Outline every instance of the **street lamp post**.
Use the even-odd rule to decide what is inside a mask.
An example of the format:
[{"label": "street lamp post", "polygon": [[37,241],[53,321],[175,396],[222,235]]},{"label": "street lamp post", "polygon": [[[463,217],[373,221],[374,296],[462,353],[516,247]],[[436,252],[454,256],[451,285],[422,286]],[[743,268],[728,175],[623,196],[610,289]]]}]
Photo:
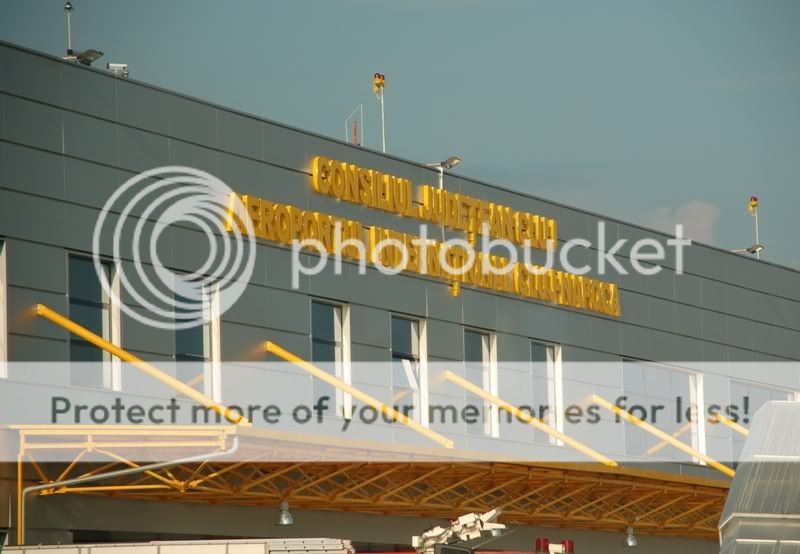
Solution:
[{"label": "street lamp post", "polygon": [[441,162],[428,163],[424,164],[427,167],[437,170],[439,175],[438,180],[438,185],[439,189],[443,189],[443,184],[444,180],[443,177],[445,169],[451,169],[461,163],[462,159],[456,156],[452,156]]},{"label": "street lamp post", "polygon": [[760,253],[764,248],[759,239],[759,232],[758,211],[759,199],[755,196],[751,196],[748,206],[749,214],[754,217],[755,233],[755,244],[748,248],[731,250],[731,252],[738,253],[748,253],[756,256],[756,258],[760,260]]},{"label": "street lamp post", "polygon": [[[461,163],[462,159],[456,156],[452,156],[443,161],[423,164],[427,167],[437,170],[438,174],[438,187],[440,191],[443,190],[444,180],[444,173],[445,169],[451,169]],[[458,283],[454,281],[451,291],[454,296],[458,296]],[[443,221],[441,228],[442,238],[443,243],[445,240],[445,226]]]}]

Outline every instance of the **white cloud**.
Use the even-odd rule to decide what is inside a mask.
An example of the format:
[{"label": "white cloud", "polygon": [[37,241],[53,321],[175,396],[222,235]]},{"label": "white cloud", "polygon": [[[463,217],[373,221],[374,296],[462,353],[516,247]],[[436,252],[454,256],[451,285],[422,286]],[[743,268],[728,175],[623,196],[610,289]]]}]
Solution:
[{"label": "white cloud", "polygon": [[720,209],[716,204],[702,201],[693,201],[676,207],[660,207],[644,214],[643,220],[644,224],[672,235],[675,235],[675,226],[682,223],[684,227],[684,236],[697,241],[712,244],[714,240],[714,228],[719,219]]}]

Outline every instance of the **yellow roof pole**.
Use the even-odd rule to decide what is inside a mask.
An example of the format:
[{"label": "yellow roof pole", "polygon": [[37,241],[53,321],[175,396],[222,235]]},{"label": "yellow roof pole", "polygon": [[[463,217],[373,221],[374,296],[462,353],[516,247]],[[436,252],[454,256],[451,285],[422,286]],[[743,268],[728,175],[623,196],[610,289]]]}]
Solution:
[{"label": "yellow roof pole", "polygon": [[723,464],[707,455],[702,453],[654,426],[631,414],[627,411],[618,406],[613,404],[604,398],[594,394],[592,397],[594,403],[613,412],[616,415],[637,426],[688,454],[704,462],[715,469],[730,477],[735,477],[735,471],[731,468]]},{"label": "yellow roof pole", "polygon": [[180,393],[204,406],[213,410],[235,424],[250,426],[249,420],[242,415],[216,402],[211,398],[119,347],[42,304],[36,304],[36,313],[92,344],[102,349],[123,361],[130,363],[142,371]]},{"label": "yellow roof pole", "polygon": [[522,421],[531,425],[537,429],[561,441],[598,462],[610,467],[615,467],[619,464],[571,437],[546,424],[528,413],[493,395],[472,383],[448,370],[445,370],[445,378],[474,394],[495,405],[500,409],[510,413]]},{"label": "yellow roof pole", "polygon": [[749,430],[731,419],[726,417],[721,414],[717,413],[715,417],[716,421],[722,423],[737,432],[744,436],[749,436]]},{"label": "yellow roof pole", "polygon": [[266,341],[264,345],[265,350],[306,371],[313,376],[346,393],[361,401],[413,430],[434,441],[446,448],[451,449],[454,445],[453,441],[423,426],[410,418],[362,391],[346,383],[340,379],[320,369],[271,341]]}]

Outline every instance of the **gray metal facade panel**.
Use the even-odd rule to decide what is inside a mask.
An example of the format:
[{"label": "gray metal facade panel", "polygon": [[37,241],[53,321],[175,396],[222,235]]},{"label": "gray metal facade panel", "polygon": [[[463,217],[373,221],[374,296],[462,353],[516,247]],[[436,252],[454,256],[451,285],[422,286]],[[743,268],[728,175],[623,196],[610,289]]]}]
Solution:
[{"label": "gray metal facade panel", "polygon": [[25,256],[25,263],[19,263],[7,264],[6,270],[7,286],[17,286],[59,294],[66,294],[67,273],[66,268],[66,255],[64,249],[46,244],[10,239],[6,241],[7,255],[11,257]]},{"label": "gray metal facade panel", "polygon": [[277,203],[285,203],[294,205],[306,209],[308,202],[308,177],[304,174],[275,166],[257,162],[244,158],[222,153],[219,162],[219,177],[231,187],[241,194],[250,194]]},{"label": "gray metal facade panel", "polygon": [[654,299],[655,300],[653,317],[653,321],[658,322],[657,325],[660,329],[692,337],[699,337],[702,328],[701,323],[701,319],[702,310],[694,307],[678,303]]},{"label": "gray metal facade panel", "polygon": [[[674,251],[668,244],[669,237],[662,233],[649,231],[639,227],[622,223],[617,223],[617,239],[625,240],[618,252],[627,257],[630,255],[635,243],[640,240],[647,239],[649,243],[657,243],[663,250],[666,257],[663,265],[671,268],[675,268],[675,262]],[[640,253],[652,253],[656,247],[648,243],[646,246],[641,247]],[[606,243],[609,247],[617,242],[606,237]]]},{"label": "gray metal facade panel", "polygon": [[502,352],[502,358],[498,360],[498,368],[507,369],[511,371],[518,371],[520,364],[530,363],[531,357],[532,339],[524,335],[524,329],[520,334],[500,333],[496,333],[497,347],[497,352]]},{"label": "gray metal facade panel", "polygon": [[65,189],[64,184],[64,166],[66,158],[58,154],[11,143],[3,142],[0,146],[0,186],[25,193],[30,193],[64,200]]},{"label": "gray metal facade panel", "polygon": [[215,149],[218,145],[217,134],[217,108],[207,104],[177,96],[169,96],[167,103],[168,109],[169,135],[185,141]]},{"label": "gray metal facade panel", "polygon": [[[292,253],[286,249],[271,245],[267,245],[265,250],[266,256],[265,272],[266,276],[266,282],[269,286],[284,289],[292,289],[292,278],[285,268],[290,266],[292,262]],[[308,277],[301,275],[298,281],[298,286],[294,288],[299,292],[308,292]],[[261,248],[258,255],[262,254]]]},{"label": "gray metal facade panel", "polygon": [[0,62],[3,78],[0,82],[0,90],[17,95],[34,99],[53,104],[58,103],[60,94],[60,65],[54,65],[53,60],[31,54],[18,49],[0,46]]},{"label": "gray metal facade panel", "polygon": [[247,157],[255,159],[262,159],[263,150],[261,121],[252,117],[248,117],[221,109],[218,113],[218,138],[217,143],[222,151],[235,152]]},{"label": "gray metal facade panel", "polygon": [[62,111],[64,153],[69,156],[80,158],[116,167],[119,163],[117,141],[117,133],[118,125],[114,123],[78,113],[67,111]]},{"label": "gray metal facade panel", "polygon": [[[342,264],[340,270],[335,268],[333,264],[329,264],[317,274],[309,277],[309,283],[308,292],[312,295],[323,298],[328,298],[349,303],[358,301],[358,295],[356,287],[352,280],[352,273],[356,270],[349,264]],[[318,259],[312,258],[310,267],[317,263]]]},{"label": "gray metal facade panel", "polygon": [[427,330],[429,339],[428,344],[428,353],[430,357],[434,357],[440,361],[448,360],[459,361],[463,360],[464,354],[464,329],[459,323],[447,322],[433,319],[429,319],[427,323]]},{"label": "gray metal facade panel", "polygon": [[[95,209],[82,206],[64,203],[61,207],[60,214],[63,222],[56,240],[52,236],[48,242],[59,244],[68,249],[87,253],[91,253],[93,235],[98,213]],[[100,244],[104,255],[109,254],[113,251],[112,245],[114,237],[109,234],[100,238]]]},{"label": "gray metal facade panel", "polygon": [[[55,293],[15,286],[8,286],[7,314],[8,332],[9,336],[14,335],[22,335],[39,338],[67,340],[67,332],[40,318],[35,316],[33,309],[37,303],[44,303],[63,314],[68,312],[66,297],[62,294]],[[36,361],[35,357],[20,361]]]},{"label": "gray metal facade panel", "polygon": [[270,328],[310,335],[310,304],[306,295],[267,287],[266,291],[267,319],[267,324]]},{"label": "gray metal facade panel", "polygon": [[134,83],[127,82],[122,86],[117,86],[117,97],[118,121],[123,124],[164,135],[169,135],[169,103],[171,96],[167,93]]},{"label": "gray metal facade panel", "polygon": [[498,333],[503,333],[514,334],[522,336],[528,336],[530,332],[528,321],[528,316],[529,306],[499,294],[496,298],[496,308],[497,316],[496,329]]},{"label": "gray metal facade panel", "polygon": [[800,300],[800,275],[796,272],[783,270],[777,271],[772,267],[747,256],[737,255],[725,257],[725,280],[731,284],[763,291],[769,294]]},{"label": "gray metal facade panel", "polygon": [[705,246],[701,244],[693,244],[692,247],[684,249],[684,261],[685,267],[689,273],[721,281],[725,281],[725,258],[730,255]]},{"label": "gray metal facade panel", "polygon": [[74,111],[88,114],[112,121],[117,121],[117,78],[100,72],[88,72],[75,64],[60,64],[60,92],[59,105]]},{"label": "gray metal facade panel", "polygon": [[389,355],[388,347],[378,347],[355,342],[353,342],[351,346],[351,351],[352,359],[361,362],[384,362],[388,359]]},{"label": "gray metal facade panel", "polygon": [[607,321],[599,316],[570,311],[562,313],[562,337],[561,342],[606,352],[619,352],[621,341],[620,329],[621,323],[614,321]]},{"label": "gray metal facade panel", "polygon": [[702,278],[685,273],[675,276],[675,301],[697,306],[701,305],[702,297]]},{"label": "gray metal facade panel", "polygon": [[368,267],[364,275],[358,275],[350,284],[351,289],[344,292],[345,297],[352,295],[361,303],[416,318],[424,318],[426,313],[426,301],[425,294],[421,293],[425,283],[423,279],[406,275],[396,275],[388,282],[386,276],[379,273],[376,269]]},{"label": "gray metal facade panel", "polygon": [[[79,159],[64,157],[64,197],[69,202],[101,209],[112,190],[120,186],[128,180],[136,175],[135,173]],[[141,209],[133,211],[134,214],[141,213]]]},{"label": "gray metal facade panel", "polygon": [[727,322],[727,318],[724,314],[707,310],[702,310],[700,322],[701,324],[701,331],[698,336],[703,340],[716,342],[722,344],[726,344],[728,339]]},{"label": "gray metal facade panel", "polygon": [[462,289],[461,295],[463,298],[463,321],[464,325],[486,330],[493,330],[497,328],[496,297],[492,294],[488,294],[472,290]]},{"label": "gray metal facade panel", "polygon": [[218,174],[219,166],[219,151],[215,149],[172,138],[169,139],[169,150],[170,154],[169,161],[171,165],[186,166],[208,172],[214,175]]},{"label": "gray metal facade panel", "polygon": [[[43,362],[63,362],[69,355],[68,342],[64,339],[48,339],[41,336],[35,336],[8,334],[8,346],[9,358],[21,360],[35,360]],[[25,383],[28,374],[24,371],[23,366],[12,366],[9,370],[9,378]]]},{"label": "gray metal facade panel", "polygon": [[268,327],[268,319],[269,308],[267,300],[268,293],[266,287],[252,284],[244,289],[242,294],[239,298],[228,310],[225,314],[225,319],[229,321],[241,324],[265,328]]},{"label": "gray metal facade panel", "polygon": [[426,282],[426,289],[427,307],[426,314],[428,318],[460,323],[462,322],[463,314],[463,299],[461,295],[457,297],[451,297],[450,288],[448,284],[431,281]]},{"label": "gray metal facade panel", "polygon": [[[360,304],[355,303],[350,306],[350,324],[351,340],[353,344],[367,345],[387,349],[390,345],[390,315],[387,311],[378,309]],[[429,333],[432,333],[430,326],[433,322],[429,322]],[[385,360],[386,354],[380,359]],[[353,359],[357,360],[360,359],[354,356]],[[429,353],[431,347],[429,344]]]},{"label": "gray metal facade panel", "polygon": [[621,264],[629,274],[619,276],[619,284],[622,291],[630,290],[644,294],[647,294],[668,300],[675,300],[675,280],[676,276],[674,271],[665,268],[653,275],[644,275],[637,272],[632,267],[628,259],[623,259]]},{"label": "gray metal facade panel", "polygon": [[4,136],[6,140],[20,143],[56,152],[62,152],[62,112],[56,108],[44,104],[13,96],[2,94],[0,98],[4,107]]},{"label": "gray metal facade panel", "polygon": [[[38,197],[9,190],[5,192],[3,226],[0,233],[8,237],[24,239],[53,244],[64,245],[60,235],[64,228],[64,203],[59,201]],[[47,226],[40,225],[41,221],[47,221]],[[32,217],[33,213],[37,217]]]},{"label": "gray metal facade panel", "polygon": [[[262,159],[267,162],[297,171],[309,171],[307,141],[312,138],[300,132],[266,122],[262,122],[261,127],[263,147]],[[312,151],[318,155],[322,152]]]},{"label": "gray metal facade panel", "polygon": [[164,136],[125,126],[117,126],[117,143],[119,166],[128,171],[142,172],[157,167],[165,166],[169,164],[170,155],[169,140]]}]

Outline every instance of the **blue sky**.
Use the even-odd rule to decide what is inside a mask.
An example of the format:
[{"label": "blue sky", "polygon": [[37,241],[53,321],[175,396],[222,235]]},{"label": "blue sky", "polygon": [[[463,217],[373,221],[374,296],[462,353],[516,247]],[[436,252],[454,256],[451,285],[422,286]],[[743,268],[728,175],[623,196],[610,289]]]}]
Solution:
[{"label": "blue sky", "polygon": [[[344,120],[356,104],[365,103],[367,146],[379,147],[378,107],[371,90],[371,75],[377,70],[387,75],[386,107],[388,151],[406,158],[431,162],[456,153],[464,159],[460,173],[654,228],[683,222],[692,237],[727,249],[752,245],[753,228],[745,206],[751,193],[759,196],[764,259],[798,268],[800,264],[800,42],[800,1],[682,0],[538,1],[524,0],[415,0],[167,1],[75,0],[74,47],[103,49],[106,61],[129,63],[132,77],[326,135],[343,138]],[[59,55],[67,43],[62,0],[0,0],[0,39]]]}]

